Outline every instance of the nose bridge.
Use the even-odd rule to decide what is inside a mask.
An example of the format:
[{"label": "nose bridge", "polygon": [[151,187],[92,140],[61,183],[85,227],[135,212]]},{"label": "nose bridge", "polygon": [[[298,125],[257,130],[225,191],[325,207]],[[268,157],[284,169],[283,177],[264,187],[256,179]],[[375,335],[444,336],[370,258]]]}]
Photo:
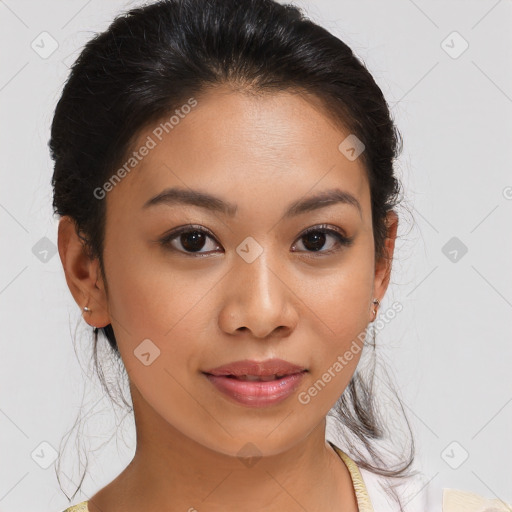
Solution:
[{"label": "nose bridge", "polygon": [[[262,246],[260,250],[256,247],[251,246],[251,240],[240,246],[237,250],[239,258],[235,265],[234,272],[236,272],[237,280],[240,284],[240,291],[242,294],[244,303],[248,305],[254,301],[260,308],[269,307],[275,307],[281,291],[275,288],[279,288],[279,282],[271,269],[273,266],[271,249]],[[259,250],[255,257],[250,253]],[[244,253],[248,246],[250,252]]]},{"label": "nose bridge", "polygon": [[237,256],[232,269],[235,286],[231,297],[235,299],[230,306],[235,308],[238,325],[232,327],[236,329],[242,327],[248,328],[257,336],[265,336],[278,327],[292,327],[293,318],[291,305],[289,302],[292,295],[286,284],[286,277],[278,275],[282,272],[283,266],[279,264],[278,257],[271,248],[260,245],[254,240],[249,237],[237,247]]}]

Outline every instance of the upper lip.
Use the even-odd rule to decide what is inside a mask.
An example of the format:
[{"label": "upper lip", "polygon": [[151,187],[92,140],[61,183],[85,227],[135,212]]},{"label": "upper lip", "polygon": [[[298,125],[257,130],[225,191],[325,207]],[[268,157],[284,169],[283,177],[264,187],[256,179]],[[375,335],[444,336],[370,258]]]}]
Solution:
[{"label": "upper lip", "polygon": [[277,358],[261,361],[243,360],[230,363],[216,368],[210,369],[203,373],[220,376],[224,375],[243,376],[247,375],[252,376],[270,376],[277,375],[281,376],[299,373],[306,370],[306,368]]}]

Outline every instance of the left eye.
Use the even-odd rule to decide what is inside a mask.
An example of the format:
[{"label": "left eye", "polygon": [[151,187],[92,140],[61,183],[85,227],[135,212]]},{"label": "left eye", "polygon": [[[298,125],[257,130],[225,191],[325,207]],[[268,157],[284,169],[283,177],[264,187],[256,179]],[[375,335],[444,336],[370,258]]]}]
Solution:
[{"label": "left eye", "polygon": [[[328,254],[336,252],[344,246],[349,246],[353,243],[353,238],[348,238],[337,231],[323,226],[315,227],[309,229],[300,236],[298,240],[305,240],[301,243],[306,247],[306,252],[318,252],[322,254]],[[320,249],[325,245],[327,237],[330,237],[334,239],[330,249],[322,251]]]}]

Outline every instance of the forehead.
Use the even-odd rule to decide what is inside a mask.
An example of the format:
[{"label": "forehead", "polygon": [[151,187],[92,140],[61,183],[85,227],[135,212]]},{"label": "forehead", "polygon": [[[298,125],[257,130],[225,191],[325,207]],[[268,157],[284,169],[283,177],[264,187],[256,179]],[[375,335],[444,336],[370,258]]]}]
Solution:
[{"label": "forehead", "polygon": [[[137,163],[108,196],[109,201],[121,201],[139,210],[149,197],[170,186],[206,190],[233,197],[266,196],[270,195],[290,201],[291,197],[334,187],[341,188],[358,197],[361,203],[368,203],[368,185],[364,165],[361,158],[349,160],[338,147],[350,132],[334,122],[315,97],[284,91],[256,95],[235,91],[226,87],[219,87],[195,97],[195,106],[173,112],[143,129],[131,150],[138,153]],[[124,200],[114,198],[122,195]]]}]

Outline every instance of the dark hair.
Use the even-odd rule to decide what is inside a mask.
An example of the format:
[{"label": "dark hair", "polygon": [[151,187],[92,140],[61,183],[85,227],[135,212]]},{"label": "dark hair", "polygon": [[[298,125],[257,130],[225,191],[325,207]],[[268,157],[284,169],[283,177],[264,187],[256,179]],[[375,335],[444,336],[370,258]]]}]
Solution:
[{"label": "dark hair", "polygon": [[[135,140],[144,128],[163,119],[189,100],[225,83],[237,91],[262,94],[287,90],[309,95],[320,101],[326,114],[347,133],[353,134],[366,145],[361,157],[369,182],[376,258],[382,258],[387,229],[385,217],[399,202],[400,183],[394,175],[394,161],[402,149],[401,136],[394,123],[382,92],[364,65],[344,42],[307,18],[297,6],[280,4],[272,0],[163,0],[120,14],[104,32],[96,35],[88,42],[72,67],[54,114],[49,145],[55,165],[52,183],[54,190],[53,206],[56,214],[71,217],[89,255],[98,259],[104,281],[107,286],[102,257],[105,227],[105,201],[95,198],[94,191],[106,183],[131,150]],[[346,433],[362,443],[371,458],[365,457],[353,443],[344,448],[360,467],[388,477],[405,477],[414,459],[414,442],[404,409],[399,401],[410,431],[411,451],[400,466],[390,468],[379,455],[372,442],[384,439],[384,422],[376,405],[374,387],[375,361],[366,379],[358,367],[348,386],[333,408]],[[121,359],[111,324],[101,329],[116,359]],[[94,355],[96,368],[101,379],[97,358],[98,329],[94,329]],[[102,379],[102,384],[110,396],[108,388]]]}]

